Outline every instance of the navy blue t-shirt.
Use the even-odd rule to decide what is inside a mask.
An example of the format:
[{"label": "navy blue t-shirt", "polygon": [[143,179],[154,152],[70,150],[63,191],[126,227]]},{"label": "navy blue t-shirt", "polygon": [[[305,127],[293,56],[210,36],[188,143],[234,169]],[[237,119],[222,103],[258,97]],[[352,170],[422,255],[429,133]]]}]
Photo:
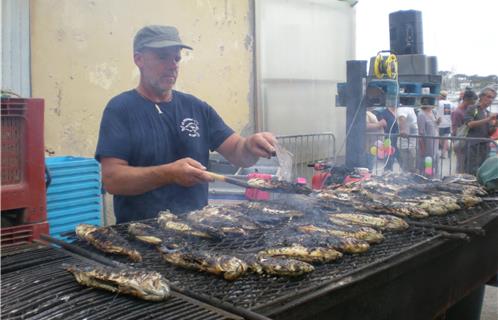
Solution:
[{"label": "navy blue t-shirt", "polygon": [[[384,108],[377,116],[378,120],[382,120],[383,119],[385,120],[387,125],[384,129],[384,132],[388,134],[390,133],[393,134],[399,134],[399,127],[396,118],[392,112],[387,108]],[[396,147],[397,139],[397,137],[398,136],[394,137],[390,137],[391,141],[391,145],[395,147]]]},{"label": "navy blue t-shirt", "polygon": [[[173,91],[173,97],[171,102],[155,103],[143,97],[135,90],[130,90],[116,96],[110,100],[104,111],[101,123],[98,143],[95,157],[99,162],[101,158],[110,157],[126,160],[130,166],[142,167],[153,166],[170,163],[182,158],[189,157],[198,161],[208,167],[209,150],[215,151],[234,131],[228,127],[214,109],[206,103],[189,94]],[[175,213],[181,213],[201,208],[207,204],[208,190],[208,184],[199,184],[192,187],[186,187],[170,184],[137,196],[114,196],[114,209],[117,223],[152,218],[156,217],[157,213],[162,210],[168,209]]]}]

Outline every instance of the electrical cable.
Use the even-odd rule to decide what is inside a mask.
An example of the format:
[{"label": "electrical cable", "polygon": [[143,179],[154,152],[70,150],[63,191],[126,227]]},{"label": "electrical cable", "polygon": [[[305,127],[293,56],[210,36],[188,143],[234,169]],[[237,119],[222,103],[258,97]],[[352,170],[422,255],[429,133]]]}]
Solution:
[{"label": "electrical cable", "polygon": [[345,144],[353,126],[353,124],[359,112],[364,97],[362,96],[356,110],[355,114],[353,116],[350,127],[346,129],[346,134],[345,138],[338,151],[338,154],[340,154]]},{"label": "electrical cable", "polygon": [[[395,124],[398,124],[398,129],[399,131],[399,126],[397,118],[397,109],[399,106],[398,102],[399,96],[399,82],[397,78],[396,79],[395,102],[394,119],[393,123],[390,128],[388,133],[387,140],[388,138],[390,142],[390,146],[391,148],[392,139],[391,141],[392,131],[393,129]],[[390,152],[388,152],[388,155],[382,169],[383,170],[385,169],[391,156]],[[393,154],[393,157],[396,152],[396,150]]]}]

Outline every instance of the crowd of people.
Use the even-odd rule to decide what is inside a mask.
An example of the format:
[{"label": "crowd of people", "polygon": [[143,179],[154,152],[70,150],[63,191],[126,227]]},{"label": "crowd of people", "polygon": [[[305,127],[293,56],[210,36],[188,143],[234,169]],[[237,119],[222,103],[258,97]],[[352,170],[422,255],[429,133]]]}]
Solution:
[{"label": "crowd of people", "polygon": [[[382,166],[385,171],[392,171],[396,160],[402,170],[408,172],[415,172],[429,176],[435,176],[438,172],[440,162],[447,158],[451,158],[453,152],[456,159],[456,172],[475,174],[479,167],[491,153],[490,148],[494,146],[487,139],[498,139],[497,113],[490,112],[489,108],[496,97],[497,93],[493,87],[486,87],[477,94],[469,87],[460,93],[458,105],[448,100],[448,92],[441,91],[436,104],[430,101],[422,99],[420,108],[399,105],[393,100],[383,110],[375,110],[371,108],[367,111],[367,149],[368,167],[372,170],[377,159],[382,160]],[[384,144],[380,139],[387,141],[393,148],[388,152],[380,154],[376,146]],[[457,137],[458,127],[467,126],[465,137]],[[461,143],[455,144],[459,139]]]}]

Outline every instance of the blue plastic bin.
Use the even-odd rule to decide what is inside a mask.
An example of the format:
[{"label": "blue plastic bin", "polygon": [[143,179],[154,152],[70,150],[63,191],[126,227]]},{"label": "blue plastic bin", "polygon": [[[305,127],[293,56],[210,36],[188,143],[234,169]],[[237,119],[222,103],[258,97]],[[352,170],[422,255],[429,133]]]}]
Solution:
[{"label": "blue plastic bin", "polygon": [[61,234],[74,231],[76,225],[83,223],[101,225],[102,200],[101,199],[101,182],[100,165],[95,159],[90,158],[67,156],[61,157],[47,157],[45,161],[51,180],[47,190],[47,213],[51,236],[65,241],[69,240]]}]

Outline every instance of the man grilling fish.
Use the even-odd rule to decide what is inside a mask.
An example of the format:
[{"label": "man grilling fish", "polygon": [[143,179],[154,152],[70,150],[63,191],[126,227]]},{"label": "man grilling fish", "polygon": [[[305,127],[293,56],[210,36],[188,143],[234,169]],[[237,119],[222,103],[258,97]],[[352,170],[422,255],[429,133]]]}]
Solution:
[{"label": "man grilling fish", "polygon": [[103,113],[95,158],[101,163],[103,182],[106,190],[114,196],[114,209],[117,223],[156,217],[159,211],[168,209],[176,214],[199,209],[207,204],[208,190],[207,182],[213,179],[205,172],[209,157],[209,151],[217,151],[233,164],[244,167],[252,166],[260,157],[270,157],[273,152],[276,141],[274,135],[268,132],[257,133],[245,138],[237,134],[227,125],[210,105],[192,95],[173,90],[177,78],[182,49],[193,49],[181,42],[177,29],[171,26],[150,25],[143,28],[137,32],[133,42],[134,61],[140,72],[140,80],[137,88],[122,93],[112,98],[108,103]]}]

